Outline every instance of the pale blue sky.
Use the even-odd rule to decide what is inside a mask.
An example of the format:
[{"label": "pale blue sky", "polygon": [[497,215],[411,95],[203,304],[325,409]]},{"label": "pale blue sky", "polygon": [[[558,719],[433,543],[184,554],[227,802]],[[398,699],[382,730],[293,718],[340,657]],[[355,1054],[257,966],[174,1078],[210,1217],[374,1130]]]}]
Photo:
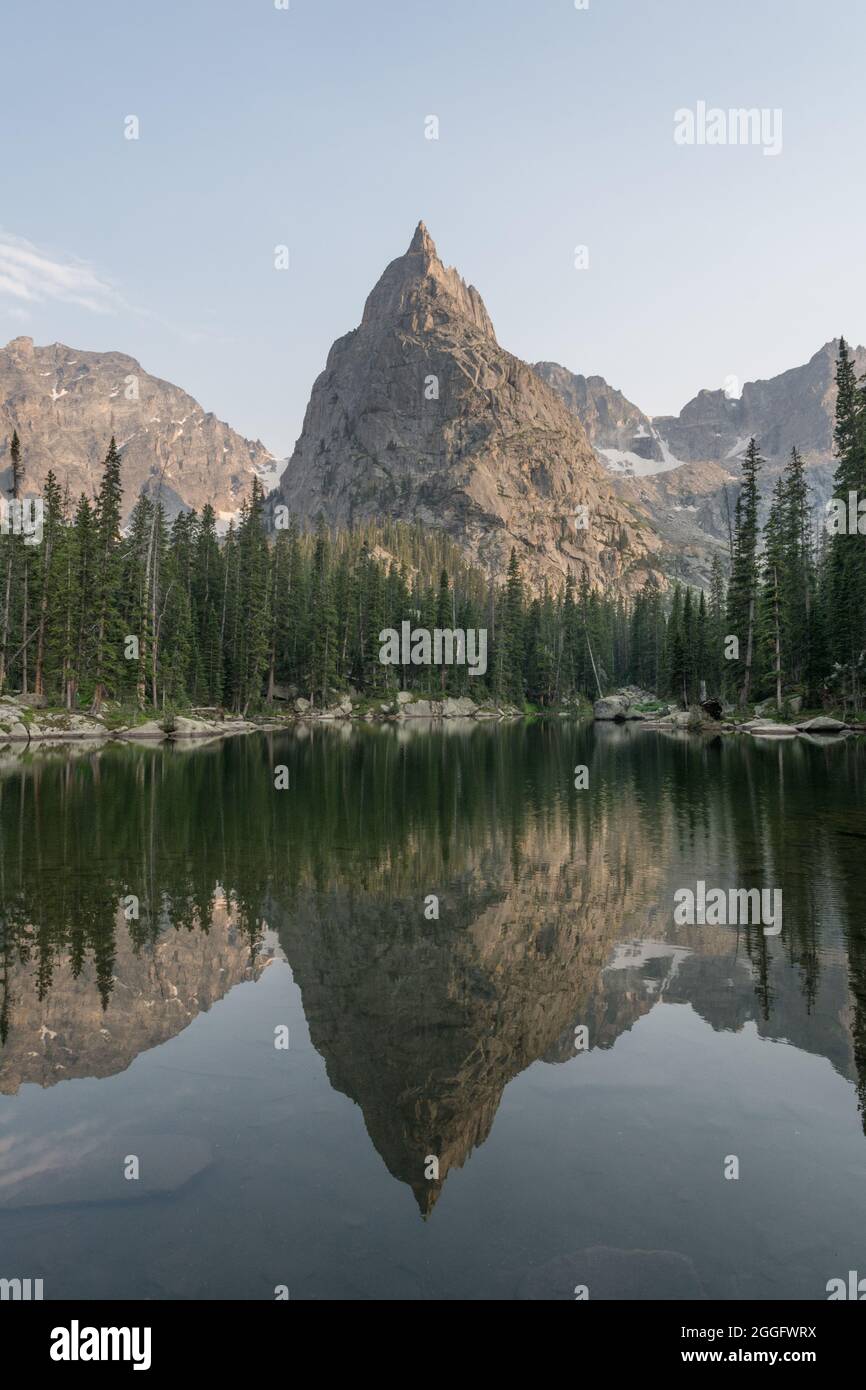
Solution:
[{"label": "pale blue sky", "polygon": [[[86,349],[126,351],[278,454],[290,453],[311,388],[333,339],[357,325],[367,293],[388,261],[404,251],[421,216],[445,259],[480,289],[503,345],[527,360],[556,359],[576,371],[602,374],[650,414],[677,411],[699,387],[771,375],[803,361],[836,333],[866,341],[863,67],[866,9],[858,0],[593,0],[580,12],[571,0],[293,0],[287,13],[268,0],[44,1],[7,7],[1,20],[0,343],[20,334]],[[673,141],[674,111],[703,100],[712,106],[782,108],[784,151],[774,159],[755,147],[679,147]],[[290,246],[290,271],[273,269],[273,247]],[[575,245],[589,245],[590,269],[574,270]],[[124,117],[140,118],[139,141],[124,140]],[[439,116],[440,141],[424,139],[424,119]]]}]

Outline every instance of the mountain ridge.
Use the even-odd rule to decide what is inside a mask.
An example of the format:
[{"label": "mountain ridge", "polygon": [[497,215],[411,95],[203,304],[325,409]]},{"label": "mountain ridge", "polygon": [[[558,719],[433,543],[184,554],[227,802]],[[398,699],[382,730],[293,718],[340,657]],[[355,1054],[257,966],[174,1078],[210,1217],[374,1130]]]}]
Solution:
[{"label": "mountain ridge", "polygon": [[180,388],[145,371],[134,357],[118,352],[88,352],[57,343],[38,347],[30,337],[17,337],[0,349],[0,474],[7,474],[0,484],[8,489],[10,437],[17,430],[21,445],[25,493],[40,491],[51,468],[62,488],[68,484],[73,502],[81,492],[94,496],[112,434],[121,452],[125,512],[127,517],[141,491],[160,496],[170,517],[185,509],[211,503],[224,524],[236,513],[255,475],[268,481],[278,463],[260,441],[246,440]]},{"label": "mountain ridge", "polygon": [[[307,521],[322,513],[333,527],[382,516],[441,527],[459,543],[474,563],[502,575],[513,547],[530,586],[562,582],[568,573],[597,587],[615,580],[629,590],[640,586],[651,571],[663,582],[656,541],[639,507],[621,503],[589,444],[582,425],[530,366],[500,346],[481,296],[454,271],[444,266],[426,227],[420,222],[405,253],[390,262],[367,298],[360,325],[336,341],[312,390],[301,433],[273,500]],[[586,508],[586,526],[575,524],[580,508]]]}]

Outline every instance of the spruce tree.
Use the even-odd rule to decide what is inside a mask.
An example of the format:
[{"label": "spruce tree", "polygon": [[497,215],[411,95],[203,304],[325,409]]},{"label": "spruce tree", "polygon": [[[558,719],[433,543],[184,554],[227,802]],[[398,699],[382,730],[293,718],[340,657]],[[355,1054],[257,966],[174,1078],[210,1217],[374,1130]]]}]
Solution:
[{"label": "spruce tree", "polygon": [[759,529],[758,524],[759,493],[758,479],[763,462],[755,437],[750,440],[743,462],[741,486],[735,509],[733,565],[728,593],[728,620],[730,633],[737,637],[739,645],[739,658],[734,664],[739,680],[739,703],[743,708],[752,697],[756,650],[755,640],[759,581],[758,550]]},{"label": "spruce tree", "polygon": [[95,618],[92,712],[98,715],[111,687],[116,681],[120,672],[122,634],[119,621],[120,533],[122,496],[121,473],[121,458],[113,436],[103,465],[103,474],[95,508],[95,564],[89,577],[92,588],[91,602]]}]

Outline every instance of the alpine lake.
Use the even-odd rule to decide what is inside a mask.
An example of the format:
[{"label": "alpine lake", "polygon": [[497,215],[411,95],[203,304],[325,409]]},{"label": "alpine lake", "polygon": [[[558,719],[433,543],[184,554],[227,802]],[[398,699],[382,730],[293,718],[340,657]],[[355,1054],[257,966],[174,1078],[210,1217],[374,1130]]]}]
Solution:
[{"label": "alpine lake", "polygon": [[[303,728],[197,745],[119,746],[0,757],[0,1278],[42,1280],[45,1299],[492,1300],[601,1298],[827,1299],[829,1284],[866,1267],[866,740],[726,738],[545,719]],[[782,893],[780,924],[677,921],[674,896],[699,884]]]}]

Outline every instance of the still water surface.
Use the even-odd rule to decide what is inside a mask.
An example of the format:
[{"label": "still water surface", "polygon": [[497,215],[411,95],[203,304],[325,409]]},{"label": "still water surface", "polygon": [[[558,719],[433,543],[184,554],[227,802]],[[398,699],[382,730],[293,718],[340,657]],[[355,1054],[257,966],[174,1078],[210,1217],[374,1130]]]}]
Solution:
[{"label": "still water surface", "polygon": [[[293,1299],[571,1299],[579,1282],[595,1297],[825,1298],[828,1279],[866,1270],[866,747],[860,742],[716,740],[565,723],[330,729],[231,740],[193,749],[116,747],[0,760],[0,1277],[43,1278],[46,1298],[270,1298],[284,1285]],[[759,927],[675,926],[673,893],[702,879],[710,886],[782,888],[783,933],[768,938]],[[574,768],[589,767],[589,790],[574,789]],[[275,766],[289,768],[289,790],[274,789]],[[575,1050],[577,1027],[588,1029],[589,1050]]]}]

